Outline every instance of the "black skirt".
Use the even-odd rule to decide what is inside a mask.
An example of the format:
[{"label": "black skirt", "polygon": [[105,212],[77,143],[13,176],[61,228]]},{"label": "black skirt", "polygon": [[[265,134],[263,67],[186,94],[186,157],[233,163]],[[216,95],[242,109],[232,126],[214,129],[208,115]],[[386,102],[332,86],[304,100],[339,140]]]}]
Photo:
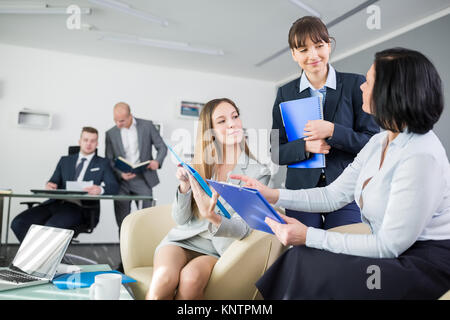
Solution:
[{"label": "black skirt", "polygon": [[281,300],[316,299],[437,299],[450,289],[450,240],[430,241],[417,241],[410,248],[397,258],[369,258],[335,253],[302,246],[293,247],[285,252],[267,271],[258,281],[256,285],[264,299]]}]

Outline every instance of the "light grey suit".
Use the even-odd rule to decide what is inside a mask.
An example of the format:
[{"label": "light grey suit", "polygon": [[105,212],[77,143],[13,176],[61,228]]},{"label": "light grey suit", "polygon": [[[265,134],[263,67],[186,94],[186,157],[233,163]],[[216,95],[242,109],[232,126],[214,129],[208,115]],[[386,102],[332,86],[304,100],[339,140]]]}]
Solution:
[{"label": "light grey suit", "polygon": [[[143,173],[138,175],[132,180],[126,181],[121,178],[121,171],[115,169],[114,162],[116,158],[120,156],[125,158],[125,151],[122,140],[120,129],[116,125],[106,132],[105,157],[109,159],[120,184],[119,194],[127,194],[152,195],[152,188],[160,182],[156,171],[152,170],[147,170]],[[155,160],[159,162],[160,169],[167,153],[167,148],[163,140],[152,122],[153,121],[135,118],[140,158],[141,162],[149,160],[153,160],[152,150],[152,146],[155,146],[157,153]],[[116,219],[119,229],[123,220],[130,212],[130,201],[114,201]],[[148,207],[152,205],[150,201],[144,202],[143,207]]]},{"label": "light grey suit", "polygon": [[[174,244],[209,255],[220,256],[233,241],[237,239],[243,239],[250,233],[251,229],[243,219],[219,196],[219,199],[231,215],[231,219],[223,218],[221,224],[218,228],[211,224],[208,220],[195,217],[191,208],[192,194],[191,189],[185,194],[180,193],[177,187],[177,193],[173,205],[172,212],[172,216],[178,226],[171,229],[167,235],[158,246],[156,250],[167,244]],[[270,179],[270,171],[268,167],[248,158],[246,154],[242,152],[237,164],[231,174],[243,174],[254,178],[267,185]],[[230,180],[229,178],[227,182],[237,183],[236,185],[242,186],[243,182],[239,180]],[[206,240],[211,239],[210,245]]]}]

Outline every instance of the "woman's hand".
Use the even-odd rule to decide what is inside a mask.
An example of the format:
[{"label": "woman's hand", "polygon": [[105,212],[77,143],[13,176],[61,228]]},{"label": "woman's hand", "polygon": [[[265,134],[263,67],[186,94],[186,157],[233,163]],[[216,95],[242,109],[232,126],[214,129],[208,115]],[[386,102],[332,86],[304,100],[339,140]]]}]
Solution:
[{"label": "woman's hand", "polygon": [[234,179],[243,181],[245,183],[244,187],[255,189],[259,191],[266,199],[269,203],[275,204],[278,201],[279,197],[279,191],[276,189],[272,189],[260,182],[256,179],[248,177],[248,176],[236,174],[231,174],[229,179]]},{"label": "woman's hand", "polygon": [[188,192],[190,188],[189,175],[189,174],[185,168],[184,168],[180,165],[177,170],[176,175],[176,177],[179,181],[180,182],[179,187],[179,191],[184,194],[184,193]]},{"label": "woman's hand", "polygon": [[303,140],[308,141],[322,139],[326,139],[332,136],[334,131],[334,124],[331,122],[324,120],[309,120],[305,126],[304,130],[307,137]]},{"label": "woman's hand", "polygon": [[287,224],[283,224],[276,221],[267,217],[266,216],[265,221],[273,231],[275,235],[280,241],[284,246],[293,245],[304,245],[306,242],[307,227],[296,219],[287,216],[282,214],[279,214]]},{"label": "woman's hand", "polygon": [[326,143],[324,139],[312,140],[307,140],[307,138],[305,138],[305,151],[312,153],[315,153],[328,154],[331,147]]},{"label": "woman's hand", "polygon": [[208,220],[215,225],[218,226],[221,224],[221,216],[215,213],[214,210],[219,196],[217,192],[212,188],[212,197],[209,197],[196,180],[192,175],[188,175],[193,197],[196,202],[199,212],[200,216]]}]

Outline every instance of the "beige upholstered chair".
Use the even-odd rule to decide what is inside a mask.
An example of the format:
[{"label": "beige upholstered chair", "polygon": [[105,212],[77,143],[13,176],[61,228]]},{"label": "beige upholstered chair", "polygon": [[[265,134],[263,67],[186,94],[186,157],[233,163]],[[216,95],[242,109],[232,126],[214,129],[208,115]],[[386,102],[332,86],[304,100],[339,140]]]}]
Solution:
[{"label": "beige upholstered chair", "polygon": [[[253,231],[250,235],[242,240],[233,242],[216,263],[205,291],[205,299],[243,299],[247,300],[257,298],[257,290],[254,284],[281,253],[285,249],[273,235],[258,231]],[[138,281],[130,285],[136,299],[144,299],[151,281],[153,270],[153,255],[156,247],[174,224],[171,215],[171,204],[143,209],[128,215],[121,225],[120,250],[125,273]]]},{"label": "beige upholstered chair", "polygon": [[327,230],[327,231],[334,232],[344,233],[359,234],[370,234],[371,232],[370,228],[367,224],[363,223],[357,223],[355,224],[351,224],[333,228]]},{"label": "beige upholstered chair", "polygon": [[[254,230],[248,237],[240,241],[234,241],[221,257],[215,266],[205,292],[205,299],[241,299],[245,300],[261,298],[254,284],[267,269],[279,256],[285,249],[274,236]],[[156,247],[162,239],[174,225],[171,215],[171,205],[165,205],[139,210],[129,215],[123,222],[121,230],[120,249],[125,273],[136,280],[131,286],[136,299],[144,299],[151,281],[153,269],[153,254]],[[370,233],[370,228],[365,224],[359,223],[333,228],[328,231],[345,233],[366,234]],[[439,299],[450,300],[450,291]]]},{"label": "beige upholstered chair", "polygon": [[448,292],[447,290],[447,294],[446,292],[442,297],[441,296],[439,300],[450,300],[450,290]]}]

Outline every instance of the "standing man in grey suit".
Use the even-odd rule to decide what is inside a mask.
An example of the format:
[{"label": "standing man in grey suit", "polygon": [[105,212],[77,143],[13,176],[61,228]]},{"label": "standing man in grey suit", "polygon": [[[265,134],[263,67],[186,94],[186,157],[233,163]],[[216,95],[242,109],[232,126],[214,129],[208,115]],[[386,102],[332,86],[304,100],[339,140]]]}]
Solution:
[{"label": "standing man in grey suit", "polygon": [[[114,107],[113,111],[115,126],[110,129],[106,132],[106,140],[105,155],[111,162],[120,184],[119,195],[152,195],[152,188],[159,183],[159,179],[156,170],[160,168],[167,153],[167,148],[163,140],[152,122],[152,121],[136,118],[131,113],[129,105],[123,102],[119,102]],[[140,174],[125,173],[115,168],[114,163],[115,159],[120,156],[129,162],[134,164],[150,160],[147,170]],[[130,213],[131,201],[114,201],[115,214],[120,233],[120,229],[123,219]],[[152,206],[152,201],[143,201],[142,209]],[[157,153],[156,159],[153,159],[152,152],[152,146],[155,146]]]}]

